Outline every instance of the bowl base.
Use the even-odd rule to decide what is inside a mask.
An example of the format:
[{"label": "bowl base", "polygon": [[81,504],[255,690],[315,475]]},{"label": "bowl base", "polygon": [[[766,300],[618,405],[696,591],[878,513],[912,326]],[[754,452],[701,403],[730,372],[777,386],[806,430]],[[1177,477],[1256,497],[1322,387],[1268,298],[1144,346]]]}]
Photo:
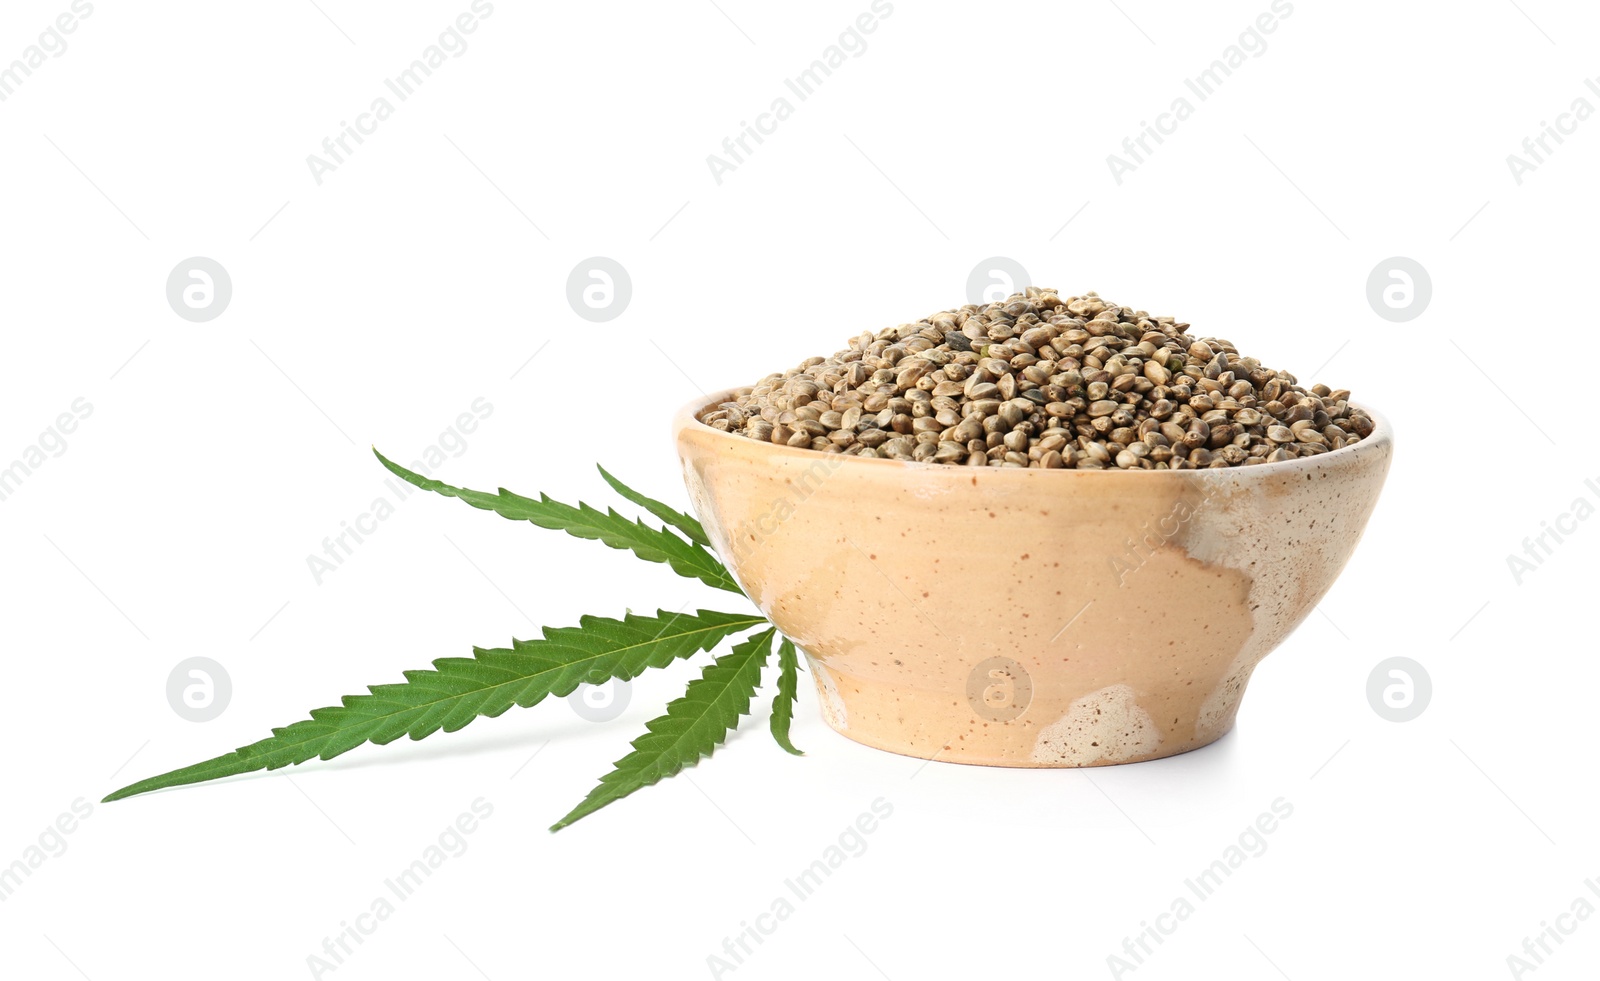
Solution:
[{"label": "bowl base", "polygon": [[1213,710],[1205,724],[1195,724],[1193,707],[1162,729],[1138,704],[1172,706],[1174,702],[1193,703],[1193,688],[1138,694],[1126,686],[1113,686],[1079,701],[1061,718],[1044,718],[1025,707],[1012,717],[964,694],[890,686],[834,671],[809,658],[825,722],[837,733],[863,745],[913,758],[974,765],[1021,768],[1073,768],[1118,765],[1172,757],[1210,745],[1233,729],[1239,699]]}]

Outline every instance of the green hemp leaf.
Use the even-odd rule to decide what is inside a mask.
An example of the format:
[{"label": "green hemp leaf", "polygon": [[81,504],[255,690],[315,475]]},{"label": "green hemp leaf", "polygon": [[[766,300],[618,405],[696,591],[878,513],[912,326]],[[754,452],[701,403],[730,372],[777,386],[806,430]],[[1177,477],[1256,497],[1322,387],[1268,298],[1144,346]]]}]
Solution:
[{"label": "green hemp leaf", "polygon": [[[344,696],[338,705],[311,710],[308,718],[272,731],[271,736],[208,760],[135,782],[105,797],[108,802],[156,790],[338,756],[366,743],[384,745],[405,736],[418,741],[438,731],[455,732],[479,717],[496,717],[514,706],[530,708],[551,695],[563,698],[581,685],[623,680],[714,649],[733,636],[755,630],[711,663],[665,711],[581,803],[550,829],[559,830],[611,803],[694,765],[717,748],[748,711],[778,633],[760,613],[739,614],[702,610],[692,613],[659,611],[655,616],[581,617],[576,627],[545,627],[537,639],[513,640],[508,648],[473,648],[471,657],[440,657],[430,668],[403,672],[404,682],[371,686],[366,694]],[[666,524],[662,528],[581,503],[574,507],[541,495],[537,500],[502,489],[493,494],[451,486],[403,468],[373,451],[385,468],[419,488],[461,500],[474,507],[632,552],[645,562],[664,563],[680,575],[741,595],[741,589],[712,550],[703,526],[691,516],[633,490],[601,468],[601,476],[618,494]],[[780,638],[778,693],[773,703],[771,731],[779,746],[798,755],[788,736],[796,693],[797,650],[787,638]]]}]

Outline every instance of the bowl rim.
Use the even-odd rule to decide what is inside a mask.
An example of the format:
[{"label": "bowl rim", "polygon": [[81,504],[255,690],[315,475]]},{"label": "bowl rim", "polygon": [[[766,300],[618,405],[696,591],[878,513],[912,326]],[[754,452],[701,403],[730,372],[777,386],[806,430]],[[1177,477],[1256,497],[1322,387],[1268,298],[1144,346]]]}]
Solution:
[{"label": "bowl rim", "polygon": [[[1189,470],[1126,470],[1114,467],[1100,470],[1050,469],[1023,467],[983,467],[981,472],[992,478],[1004,474],[1022,475],[1040,473],[1095,474],[1094,479],[1111,479],[1111,475],[1126,475],[1140,480],[1157,479],[1150,475],[1159,473],[1170,479],[1197,480],[1214,479],[1220,474],[1288,475],[1298,470],[1314,469],[1337,457],[1373,454],[1392,447],[1394,441],[1392,428],[1387,416],[1364,403],[1350,401],[1374,422],[1374,432],[1354,443],[1325,453],[1269,464],[1216,468],[1208,467]],[[828,454],[822,451],[758,441],[713,428],[699,420],[701,413],[732,398],[742,385],[701,395],[680,407],[673,416],[672,429],[675,441],[684,430],[691,430],[729,441],[730,449],[734,444],[755,447],[802,461],[832,456],[859,465],[873,465],[909,468],[916,473],[937,473],[971,471],[965,465],[885,458],[866,458],[850,454]],[[999,479],[1024,479],[1018,476]]]}]

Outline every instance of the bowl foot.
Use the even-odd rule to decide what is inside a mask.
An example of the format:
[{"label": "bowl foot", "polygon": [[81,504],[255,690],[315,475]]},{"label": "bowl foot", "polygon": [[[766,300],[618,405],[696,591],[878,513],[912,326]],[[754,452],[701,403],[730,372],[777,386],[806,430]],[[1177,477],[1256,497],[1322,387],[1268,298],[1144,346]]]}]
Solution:
[{"label": "bowl foot", "polygon": [[811,664],[824,720],[835,732],[864,745],[914,758],[979,765],[1025,768],[1068,768],[1116,765],[1171,757],[1210,745],[1233,728],[1238,702],[1202,713],[1192,687],[1163,692],[1137,692],[1127,685],[1113,685],[1072,701],[1065,709],[1042,692],[1030,692],[1022,705],[1009,704],[981,691],[972,694],[889,685],[834,671],[812,660]]}]

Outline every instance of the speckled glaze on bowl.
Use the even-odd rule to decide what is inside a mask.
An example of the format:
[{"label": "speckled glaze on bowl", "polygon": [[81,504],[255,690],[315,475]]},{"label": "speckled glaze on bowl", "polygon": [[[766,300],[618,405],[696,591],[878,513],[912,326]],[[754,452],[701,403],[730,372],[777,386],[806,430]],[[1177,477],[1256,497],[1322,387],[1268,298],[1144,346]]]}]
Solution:
[{"label": "speckled glaze on bowl", "polygon": [[1210,744],[1230,730],[1253,668],[1307,616],[1347,563],[1379,495],[1394,450],[1386,419],[1367,410],[1378,428],[1352,447],[1282,463],[1238,468],[1151,472],[979,468],[854,457],[760,443],[700,424],[698,413],[733,396],[725,391],[682,408],[673,426],[690,498],[718,553],[759,608],[806,652],[828,725],[856,742],[911,756],[986,765],[1052,767],[1103,765],[1168,757]]}]

